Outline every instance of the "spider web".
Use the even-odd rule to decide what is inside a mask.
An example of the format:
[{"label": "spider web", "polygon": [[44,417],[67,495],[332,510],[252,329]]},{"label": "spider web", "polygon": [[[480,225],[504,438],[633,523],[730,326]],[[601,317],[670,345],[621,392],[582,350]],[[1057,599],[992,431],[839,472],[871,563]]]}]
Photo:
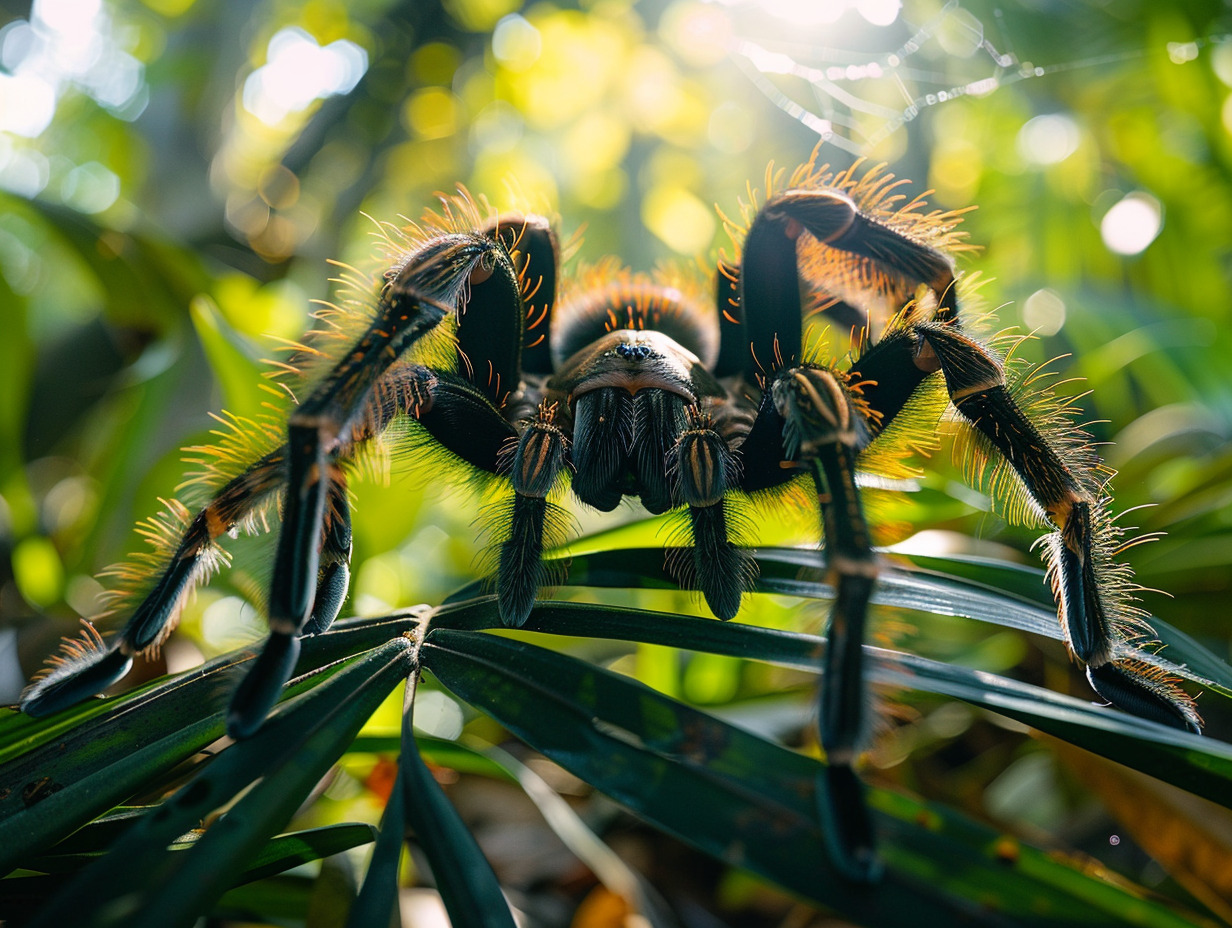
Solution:
[{"label": "spider web", "polygon": [[[994,10],[992,28],[957,0],[950,0],[932,17],[919,25],[909,24],[910,36],[889,51],[874,53],[764,38],[736,40],[730,55],[750,80],[774,105],[818,134],[821,140],[856,155],[863,154],[932,108],[961,98],[986,96],[1010,85],[1067,71],[1104,68],[1164,54],[1177,65],[1196,59],[1202,50],[1232,42],[1232,35],[1221,34],[1188,41],[1118,50],[1057,63],[1037,64],[1020,58],[1014,49],[1002,10]],[[788,93],[771,75],[797,78],[807,86],[808,100]],[[881,32],[901,36],[909,12],[904,9],[902,20]]]}]

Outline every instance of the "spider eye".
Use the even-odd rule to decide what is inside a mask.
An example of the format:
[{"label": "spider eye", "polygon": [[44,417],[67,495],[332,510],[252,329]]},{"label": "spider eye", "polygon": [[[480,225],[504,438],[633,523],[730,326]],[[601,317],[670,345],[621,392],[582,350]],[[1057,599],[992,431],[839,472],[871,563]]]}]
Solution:
[{"label": "spider eye", "polygon": [[623,359],[639,361],[650,357],[653,352],[650,346],[642,344],[631,344],[622,342],[616,346],[616,351]]}]

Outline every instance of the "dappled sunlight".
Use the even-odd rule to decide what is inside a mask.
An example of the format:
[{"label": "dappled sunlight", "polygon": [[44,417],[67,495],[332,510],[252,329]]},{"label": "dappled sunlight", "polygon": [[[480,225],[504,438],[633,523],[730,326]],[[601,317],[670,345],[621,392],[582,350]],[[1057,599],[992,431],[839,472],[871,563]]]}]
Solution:
[{"label": "dappled sunlight", "polygon": [[62,156],[52,162],[37,140],[49,129],[62,102],[81,93],[121,119],[134,119],[143,111],[147,98],[143,64],[129,51],[136,41],[131,31],[118,27],[100,0],[35,0],[28,20],[16,18],[0,29],[0,186],[26,196],[36,196],[55,184],[61,188],[52,193],[83,212],[94,213],[108,209],[120,195],[117,174],[96,160],[77,165]]}]

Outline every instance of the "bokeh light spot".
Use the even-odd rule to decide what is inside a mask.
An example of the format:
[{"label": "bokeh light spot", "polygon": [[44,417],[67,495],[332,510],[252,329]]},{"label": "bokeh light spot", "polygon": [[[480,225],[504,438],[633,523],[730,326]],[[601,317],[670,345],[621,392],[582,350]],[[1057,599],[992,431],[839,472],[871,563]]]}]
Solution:
[{"label": "bokeh light spot", "polygon": [[367,69],[367,53],[355,43],[342,39],[320,46],[312,36],[297,27],[288,27],[281,30],[271,38],[267,48],[267,62],[249,75],[244,85],[242,98],[245,109],[267,125],[277,126],[291,114],[300,112],[317,100],[334,95],[347,93],[354,88]]},{"label": "bokeh light spot", "polygon": [[462,710],[457,702],[439,690],[426,690],[416,696],[414,725],[417,730],[429,735],[448,740],[455,739],[461,734],[465,720]]},{"label": "bokeh light spot", "polygon": [[428,85],[450,85],[462,60],[461,53],[454,46],[444,42],[431,42],[415,50],[410,59],[410,70],[417,83]]},{"label": "bokeh light spot", "polygon": [[542,41],[539,31],[521,15],[512,14],[501,19],[494,31],[492,41],[493,54],[503,66],[513,71],[525,71],[536,63],[542,51]]},{"label": "bokeh light spot", "polygon": [[64,178],[61,187],[61,196],[65,203],[82,212],[90,214],[100,213],[116,202],[120,193],[120,178],[99,162],[92,161],[71,169]]},{"label": "bokeh light spot", "polygon": [[1194,60],[1198,57],[1199,51],[1197,42],[1171,42],[1167,44],[1167,50],[1171,61],[1175,64],[1183,64]]},{"label": "bokeh light spot", "polygon": [[202,611],[200,624],[203,643],[213,650],[220,652],[250,643],[257,623],[257,611],[244,600],[235,596],[224,596],[205,606]]},{"label": "bokeh light spot", "polygon": [[32,606],[47,607],[58,600],[64,580],[64,573],[59,554],[50,539],[43,536],[31,536],[17,543],[12,552],[12,568],[15,582],[23,598]]},{"label": "bokeh light spot", "polygon": [[1069,116],[1062,114],[1048,114],[1032,118],[1023,125],[1017,136],[1018,151],[1026,162],[1037,165],[1049,165],[1062,162],[1077,150],[1080,140],[1080,133],[1077,123]]},{"label": "bokeh light spot", "polygon": [[1161,203],[1154,197],[1143,192],[1134,192],[1127,195],[1109,209],[1100,223],[1101,235],[1106,246],[1115,253],[1125,255],[1134,255],[1142,252],[1151,244],[1161,231],[1163,222]]},{"label": "bokeh light spot", "polygon": [[46,187],[50,178],[50,165],[48,159],[38,150],[9,148],[3,145],[3,137],[0,135],[0,187],[27,197],[36,196]]},{"label": "bokeh light spot", "polygon": [[857,0],[855,7],[859,14],[872,25],[881,26],[888,26],[894,23],[897,19],[902,6],[900,0]]},{"label": "bokeh light spot", "polygon": [[446,89],[439,87],[428,87],[415,92],[407,102],[405,112],[406,123],[409,129],[420,138],[427,139],[445,138],[457,131],[458,115],[457,99]]},{"label": "bokeh light spot", "polygon": [[17,135],[32,138],[41,134],[50,124],[55,111],[56,97],[54,87],[38,75],[22,74],[12,76],[0,74],[0,131],[7,131]]},{"label": "bokeh light spot", "polygon": [[563,149],[567,164],[574,170],[581,172],[598,172],[617,166],[628,150],[631,138],[628,124],[610,112],[591,111],[575,123],[566,133]]},{"label": "bokeh light spot", "polygon": [[1227,86],[1232,87],[1232,45],[1226,44],[1219,44],[1212,49],[1210,58],[1212,69],[1221,82]]},{"label": "bokeh light spot", "polygon": [[770,15],[782,20],[802,26],[830,24],[837,22],[851,4],[846,0],[761,0],[759,5]]},{"label": "bokeh light spot", "polygon": [[732,39],[732,25],[730,17],[726,12],[712,5],[699,3],[694,0],[679,0],[668,7],[660,21],[659,31],[665,42],[685,63],[698,68],[709,67],[719,63],[728,54]]},{"label": "bokeh light spot", "polygon": [[1038,335],[1048,336],[1056,334],[1064,325],[1067,308],[1065,303],[1059,295],[1051,289],[1043,288],[1032,293],[1023,304],[1021,314],[1023,324],[1026,329]]}]

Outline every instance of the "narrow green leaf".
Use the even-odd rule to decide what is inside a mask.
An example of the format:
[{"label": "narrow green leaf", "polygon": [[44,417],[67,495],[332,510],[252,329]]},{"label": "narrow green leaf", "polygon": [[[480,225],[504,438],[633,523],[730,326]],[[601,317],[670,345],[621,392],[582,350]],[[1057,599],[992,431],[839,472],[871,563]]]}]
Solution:
[{"label": "narrow green leaf", "polygon": [[[961,577],[929,570],[892,567],[881,574],[871,601],[875,605],[970,618],[1059,640],[1064,638],[1054,606],[985,581],[1010,579],[1009,587],[1023,588],[1022,577],[1031,569],[966,559]],[[665,548],[642,548],[598,551],[573,557],[568,563],[567,584],[582,586],[672,589],[676,583],[665,567]],[[792,548],[765,548],[755,550],[760,571],[755,590],[826,601],[833,598],[833,590],[825,579],[825,552]],[[1232,668],[1193,639],[1160,620],[1151,620],[1162,641],[1168,646],[1164,653],[1145,651],[1138,656],[1166,672],[1193,682],[1207,690],[1232,699]],[[482,585],[476,581],[446,599],[451,605],[482,594]],[[1043,585],[1043,571],[1033,571]],[[931,559],[930,564],[944,563],[943,559]]]},{"label": "narrow green leaf", "polygon": [[[180,857],[195,861],[207,859],[210,848],[223,843],[235,856],[217,861],[224,873],[215,871],[194,880],[192,892],[171,893],[178,917],[190,919],[203,895],[222,893],[227,877],[236,875],[226,867],[243,867],[251,853],[286,821],[292,811],[392,686],[409,670],[409,643],[399,638],[314,678],[311,690],[280,704],[256,736],[227,748],[197,777],[164,803],[157,816],[147,816],[121,836],[109,854],[90,867],[42,913],[39,924],[54,926],[77,919],[84,910],[96,914],[94,924],[103,924],[103,913],[120,925],[149,898],[150,887],[163,885],[186,867],[181,861],[168,862],[164,849],[183,833],[198,826],[214,810],[260,777],[261,785],[245,796],[243,813],[238,806],[211,828],[210,835],[225,821],[221,839],[211,839],[206,848]],[[252,796],[264,796],[267,801],[258,810]],[[106,899],[118,900],[112,908],[100,904]]]},{"label": "narrow green leaf", "polygon": [[[373,841],[376,831],[370,824],[342,823],[278,836],[272,839],[250,864],[240,878],[241,883],[267,878],[309,862],[327,857]],[[103,856],[107,849],[104,844],[88,849],[80,849],[70,852],[49,854],[36,858],[31,867],[49,873],[72,873]],[[194,846],[199,835],[191,831],[185,840],[172,844],[169,851],[181,854]]]},{"label": "narrow green leaf", "polygon": [[376,829],[369,824],[343,823],[284,834],[272,838],[250,863],[237,882],[245,883],[273,876],[309,862],[322,859],[373,842],[376,838]]},{"label": "narrow green leaf", "polygon": [[214,374],[222,388],[225,408],[237,416],[250,419],[258,418],[266,412],[265,405],[270,399],[261,388],[263,367],[251,353],[243,339],[231,329],[209,297],[197,296],[191,303],[190,314],[194,327]]},{"label": "narrow green leaf", "polygon": [[211,825],[188,853],[177,858],[166,858],[151,877],[141,882],[141,904],[121,918],[111,917],[106,923],[133,928],[162,928],[167,925],[190,925],[238,879],[247,862],[291,816],[387,695],[412,670],[412,648],[406,639],[397,639],[363,657],[313,690],[312,696],[331,698],[327,709],[308,718],[302,704],[295,713],[302,732],[292,748],[266,753],[258,782],[224,815]]},{"label": "narrow green leaf", "polygon": [[[148,741],[157,730],[150,727],[161,723],[169,730],[201,716],[203,708],[221,709],[245,662],[254,656],[255,645],[223,654],[181,674],[166,677],[119,696],[93,699],[45,718],[33,718],[12,709],[0,714],[0,778],[19,779],[27,769],[46,775],[49,763],[79,748],[104,757],[131,744],[112,741],[123,732],[134,744]],[[410,611],[379,619],[338,621],[327,634],[305,639],[295,673],[302,676],[405,634],[417,625],[416,612]],[[90,754],[74,755],[65,767],[77,772],[88,768]],[[13,796],[0,797],[0,815],[8,808]],[[156,703],[157,709],[145,715]]]},{"label": "narrow green leaf", "polygon": [[[1223,805],[1232,805],[1232,747],[1213,738],[1197,736],[1069,696],[993,674],[866,645],[871,681],[961,699],[1016,719],[1083,748],[1172,783]],[[745,658],[818,672],[826,641],[815,636],[715,620],[579,603],[540,603],[523,629],[557,635],[628,640]],[[471,613],[460,605],[441,610],[432,620],[436,628],[495,628],[485,602]]]},{"label": "narrow green leaf", "polygon": [[397,910],[399,870],[406,829],[406,804],[403,765],[400,765],[393,789],[383,811],[372,857],[358,894],[347,916],[347,928],[361,928],[368,925],[390,925]]},{"label": "narrow green leaf", "polygon": [[[222,709],[239,667],[253,656],[248,650],[226,654],[188,672],[153,683],[133,693],[72,708],[47,719],[33,719],[15,712],[0,724],[0,816],[0,871],[5,873],[119,803],[223,734]],[[360,650],[394,639],[413,626],[413,618],[395,616],[388,620],[340,623],[337,631],[305,641],[297,671],[300,676],[288,688],[289,695],[320,684],[320,679],[302,678]]]},{"label": "narrow green leaf", "polygon": [[42,790],[45,796],[8,816],[0,825],[0,873],[6,873],[136,792],[153,777],[171,768],[220,736],[224,727],[221,714],[214,713],[197,720],[184,723],[170,733],[137,747],[115,749],[113,763],[95,765],[64,785],[50,775],[25,782],[19,795]]},{"label": "narrow green leaf", "polygon": [[[459,742],[417,733],[415,740],[421,755],[427,763],[461,772],[512,781],[516,779],[504,768],[479,751]],[[347,753],[397,753],[402,749],[401,736],[396,734],[382,735],[363,734],[355,740]]]},{"label": "narrow green leaf", "polygon": [[313,913],[313,896],[316,888],[314,879],[296,874],[285,874],[238,886],[228,891],[213,908],[212,916],[224,923],[247,923],[257,919],[273,924],[312,925],[310,917]]},{"label": "narrow green leaf", "polygon": [[407,827],[413,830],[430,865],[440,895],[455,928],[513,928],[513,919],[493,870],[467,828],[422,759],[413,730],[413,704],[418,681],[417,674],[409,680],[400,727],[401,744],[400,765],[394,789],[382,817],[380,837],[359,896],[347,922],[349,928],[388,924],[396,910],[398,868]]},{"label": "narrow green leaf", "polygon": [[491,867],[469,831],[425,764],[417,748],[409,744],[402,754],[403,792],[407,819],[429,861],[433,874],[454,928],[513,928],[514,920]]},{"label": "narrow green leaf", "polygon": [[871,889],[841,881],[826,859],[814,813],[820,763],[719,721],[629,680],[559,654],[500,637],[436,628],[426,638],[421,657],[445,686],[492,716],[537,749],[648,820],[726,862],[748,869],[865,924],[951,925],[974,914],[971,900],[1006,924],[1191,924],[1163,907],[1073,870],[1087,885],[1081,893],[1066,889],[1069,876],[1053,872],[1067,865],[1027,848],[1019,853],[1031,866],[998,861],[997,833],[947,812],[897,797],[874,794],[879,830],[886,838],[886,880]]}]

